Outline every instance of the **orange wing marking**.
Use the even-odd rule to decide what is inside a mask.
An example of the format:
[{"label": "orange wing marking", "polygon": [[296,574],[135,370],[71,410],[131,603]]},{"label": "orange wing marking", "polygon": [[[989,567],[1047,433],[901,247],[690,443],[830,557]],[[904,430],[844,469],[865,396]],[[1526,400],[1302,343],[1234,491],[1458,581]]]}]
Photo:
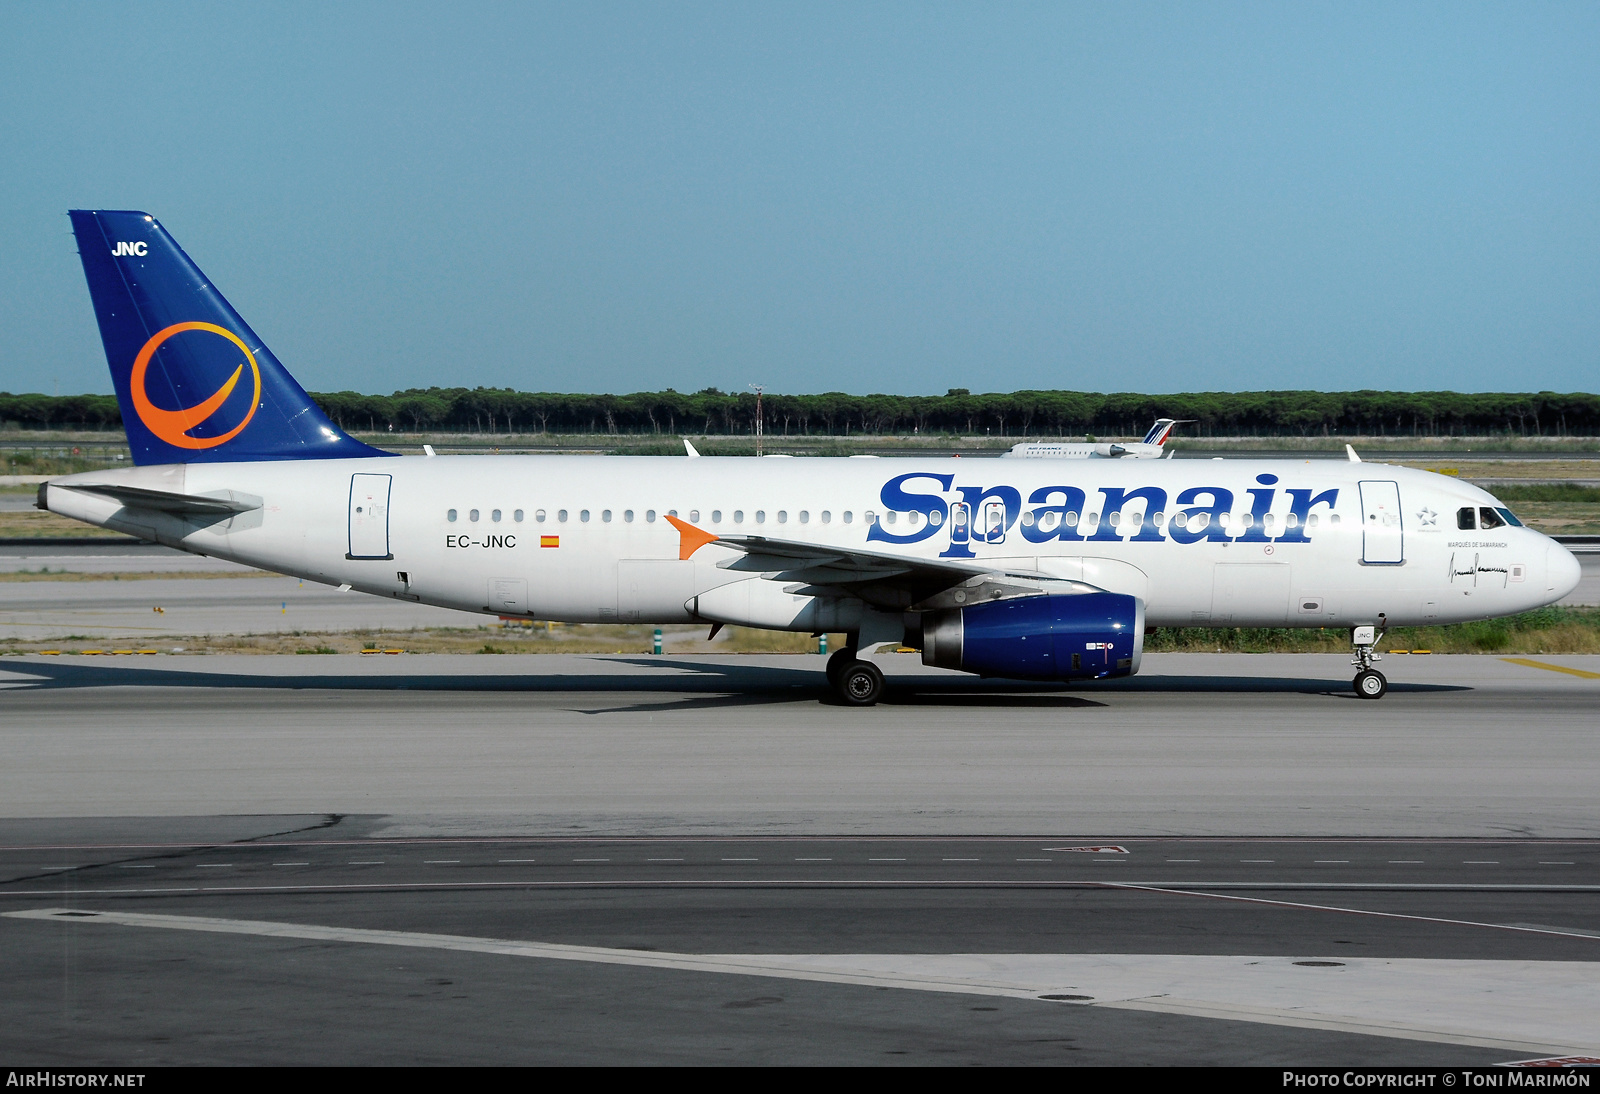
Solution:
[{"label": "orange wing marking", "polygon": [[669,514],[665,519],[677,529],[680,535],[680,560],[688,560],[700,548],[708,543],[716,541],[719,537]]}]

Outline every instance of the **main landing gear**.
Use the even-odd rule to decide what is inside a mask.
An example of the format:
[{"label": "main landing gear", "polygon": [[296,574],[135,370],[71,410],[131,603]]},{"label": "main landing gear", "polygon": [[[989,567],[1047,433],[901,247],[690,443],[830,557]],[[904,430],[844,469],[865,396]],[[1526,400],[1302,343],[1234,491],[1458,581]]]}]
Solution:
[{"label": "main landing gear", "polygon": [[1352,638],[1355,653],[1351,664],[1358,669],[1353,681],[1354,690],[1359,698],[1369,700],[1381,699],[1387,693],[1388,683],[1384,674],[1372,667],[1373,663],[1381,659],[1381,655],[1375,652],[1374,648],[1385,632],[1373,626],[1353,627]]},{"label": "main landing gear", "polygon": [[880,670],[872,662],[859,659],[853,643],[834,653],[829,659],[826,670],[827,680],[845,705],[860,706],[871,706],[880,700],[884,689],[884,679]]}]

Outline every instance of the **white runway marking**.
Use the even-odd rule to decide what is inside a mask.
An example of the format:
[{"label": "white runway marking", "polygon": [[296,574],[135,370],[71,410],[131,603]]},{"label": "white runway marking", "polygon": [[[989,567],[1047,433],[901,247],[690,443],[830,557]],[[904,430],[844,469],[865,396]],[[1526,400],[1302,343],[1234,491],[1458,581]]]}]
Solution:
[{"label": "white runway marking", "polygon": [[1062,994],[1089,996],[1083,1004],[1555,1055],[1585,1053],[1600,1044],[1600,995],[1593,962],[1552,961],[1341,958],[1335,966],[1308,967],[1287,956],[1091,954],[694,954],[627,950],[472,937],[214,918],[48,908],[2,913],[5,918],[203,932],[273,938],[406,947],[650,968],[1029,999]]}]

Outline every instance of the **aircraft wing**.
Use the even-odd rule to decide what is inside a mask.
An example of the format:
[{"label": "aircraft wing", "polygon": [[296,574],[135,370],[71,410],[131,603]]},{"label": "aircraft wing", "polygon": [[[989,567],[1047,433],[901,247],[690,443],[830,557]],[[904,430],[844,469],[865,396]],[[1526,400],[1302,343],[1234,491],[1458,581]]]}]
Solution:
[{"label": "aircraft wing", "polygon": [[669,516],[682,537],[681,557],[687,558],[704,545],[713,542],[740,552],[743,557],[719,564],[726,569],[760,573],[772,580],[799,584],[789,591],[818,596],[856,596],[879,608],[924,610],[1052,591],[1093,591],[1095,587],[1079,582],[1064,580],[1037,570],[998,567],[978,561],[910,557],[886,552],[811,543],[754,535],[717,536]]}]

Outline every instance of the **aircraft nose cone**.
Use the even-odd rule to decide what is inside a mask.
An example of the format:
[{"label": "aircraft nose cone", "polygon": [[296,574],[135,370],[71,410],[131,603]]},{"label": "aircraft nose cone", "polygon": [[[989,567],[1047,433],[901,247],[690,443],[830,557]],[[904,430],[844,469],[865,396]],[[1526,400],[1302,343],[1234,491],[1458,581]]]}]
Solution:
[{"label": "aircraft nose cone", "polygon": [[1547,589],[1553,600],[1565,598],[1577,588],[1582,575],[1581,565],[1573,553],[1560,543],[1551,543],[1547,549]]}]

